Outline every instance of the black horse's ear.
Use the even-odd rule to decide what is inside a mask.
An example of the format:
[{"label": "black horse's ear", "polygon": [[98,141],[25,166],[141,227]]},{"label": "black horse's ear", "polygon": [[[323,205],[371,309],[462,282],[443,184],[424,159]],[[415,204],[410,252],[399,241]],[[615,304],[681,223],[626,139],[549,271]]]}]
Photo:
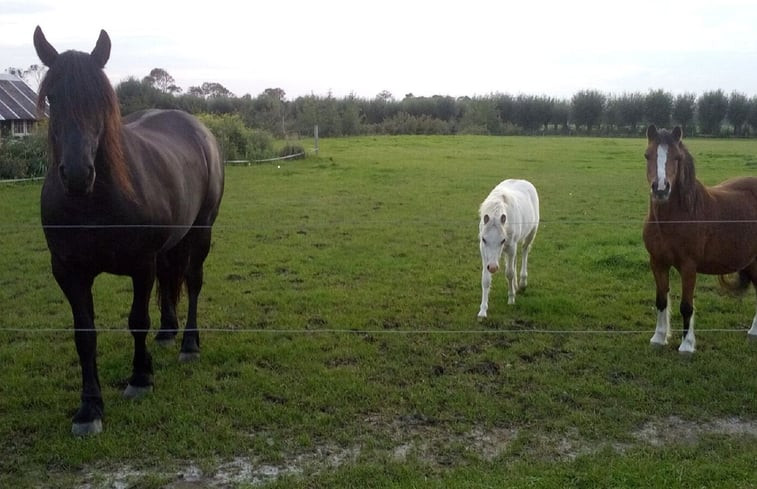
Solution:
[{"label": "black horse's ear", "polygon": [[676,126],[673,130],[672,135],[675,142],[678,143],[681,141],[682,137],[682,130],[680,126]]},{"label": "black horse's ear", "polygon": [[95,47],[91,53],[91,56],[98,65],[103,69],[109,58],[111,47],[111,42],[109,36],[105,30],[101,30],[98,40]]},{"label": "black horse's ear", "polygon": [[647,137],[650,142],[656,139],[657,137],[657,130],[656,125],[652,124],[648,126],[647,131]]},{"label": "black horse's ear", "polygon": [[40,27],[38,25],[34,32],[33,41],[37,54],[39,58],[45,66],[50,67],[53,65],[58,56],[58,52],[46,39]]}]

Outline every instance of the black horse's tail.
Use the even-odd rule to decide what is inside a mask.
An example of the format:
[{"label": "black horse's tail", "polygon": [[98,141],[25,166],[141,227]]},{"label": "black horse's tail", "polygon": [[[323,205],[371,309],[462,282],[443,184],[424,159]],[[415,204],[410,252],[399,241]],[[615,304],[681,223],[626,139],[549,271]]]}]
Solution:
[{"label": "black horse's tail", "polygon": [[739,272],[726,275],[720,275],[718,279],[720,286],[728,293],[736,296],[743,295],[751,283],[752,283],[750,275],[744,270],[740,270]]},{"label": "black horse's tail", "polygon": [[175,309],[180,299],[184,285],[186,272],[189,260],[189,255],[181,244],[165,253],[158,256],[157,263],[157,278],[156,295],[158,303],[161,307],[166,300],[170,301],[170,305]]}]

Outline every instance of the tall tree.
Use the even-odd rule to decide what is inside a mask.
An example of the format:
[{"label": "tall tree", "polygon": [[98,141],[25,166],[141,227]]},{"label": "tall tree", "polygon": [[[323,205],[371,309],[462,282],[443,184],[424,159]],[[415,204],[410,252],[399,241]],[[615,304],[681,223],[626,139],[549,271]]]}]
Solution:
[{"label": "tall tree", "polygon": [[749,110],[747,122],[753,131],[757,131],[757,96],[753,96],[749,101]]},{"label": "tall tree", "polygon": [[283,89],[279,88],[267,88],[255,98],[251,99],[247,96],[243,97],[243,101],[250,99],[250,103],[245,105],[242,109],[245,121],[252,126],[263,129],[279,137],[285,137],[287,130],[286,124],[287,104],[285,101],[285,93]]},{"label": "tall tree", "polygon": [[572,97],[571,102],[572,118],[574,123],[578,126],[586,126],[588,134],[592,132],[592,128],[600,124],[606,102],[606,96],[597,90],[581,90]]},{"label": "tall tree", "polygon": [[234,97],[234,94],[221,84],[216,82],[205,82],[200,86],[190,86],[187,93],[194,96],[200,96],[206,98],[217,98],[221,97],[228,98]]},{"label": "tall tree", "polygon": [[722,124],[727,114],[728,104],[728,99],[721,89],[720,90],[704,92],[699,98],[697,102],[697,116],[701,132],[705,134],[716,135],[720,134]]},{"label": "tall tree", "polygon": [[559,125],[561,132],[568,132],[568,126],[570,115],[570,103],[566,100],[557,100],[552,106],[550,120],[554,130],[557,131]]},{"label": "tall tree", "polygon": [[694,132],[693,129],[694,118],[696,109],[696,95],[692,93],[686,93],[677,95],[674,101],[672,113],[673,123],[681,126],[684,134],[690,134]]},{"label": "tall tree", "polygon": [[736,92],[732,92],[728,101],[727,118],[734,128],[734,135],[739,136],[744,135],[746,131],[746,125],[749,114],[749,102],[747,97],[743,94]]},{"label": "tall tree", "polygon": [[632,134],[636,134],[638,124],[643,121],[645,110],[645,97],[637,92],[632,93],[625,93],[615,99],[616,120],[620,126],[624,126],[629,128]]},{"label": "tall tree", "polygon": [[667,127],[670,123],[671,116],[673,105],[673,95],[661,89],[656,90],[650,90],[645,97],[644,105],[646,118],[648,123],[656,124],[658,126]]}]

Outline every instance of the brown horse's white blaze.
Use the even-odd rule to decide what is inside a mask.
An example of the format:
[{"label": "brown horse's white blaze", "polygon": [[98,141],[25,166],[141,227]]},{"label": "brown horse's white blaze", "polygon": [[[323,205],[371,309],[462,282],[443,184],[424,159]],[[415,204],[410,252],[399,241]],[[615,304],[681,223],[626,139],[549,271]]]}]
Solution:
[{"label": "brown horse's white blaze", "polygon": [[[529,181],[509,179],[502,182],[494,188],[480,206],[479,243],[482,265],[482,298],[478,318],[487,317],[489,293],[493,274],[500,270],[499,261],[503,250],[506,256],[505,275],[508,281],[508,304],[514,304],[517,290],[523,290],[527,287],[528,267],[528,256],[538,228],[539,220],[539,201],[537,191]],[[521,245],[522,259],[519,282],[516,276],[516,261],[517,247]]]},{"label": "brown horse's white blaze", "polygon": [[[737,288],[744,289],[751,283],[757,288],[757,178],[751,177],[736,178],[712,187],[706,187],[696,179],[693,158],[682,142],[682,130],[677,126],[673,131],[659,130],[652,124],[647,131],[648,146],[645,155],[647,162],[647,179],[650,186],[650,204],[643,235],[656,285],[656,301],[657,317],[655,333],[650,341],[653,346],[666,345],[671,335],[669,295],[669,273],[671,266],[680,272],[682,286],[680,312],[683,319],[683,337],[678,350],[682,353],[692,353],[697,349],[694,328],[694,292],[697,273],[722,275],[739,272],[741,279]],[[757,312],[748,333],[749,338],[757,339]]]}]

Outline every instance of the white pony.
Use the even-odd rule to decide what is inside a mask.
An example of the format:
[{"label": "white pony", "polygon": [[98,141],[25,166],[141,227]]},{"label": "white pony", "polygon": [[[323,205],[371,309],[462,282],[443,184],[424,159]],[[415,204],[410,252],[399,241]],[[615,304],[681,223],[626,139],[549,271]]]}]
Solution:
[{"label": "white pony", "polygon": [[[482,260],[482,299],[478,318],[485,318],[487,314],[489,293],[493,274],[499,270],[499,260],[504,249],[506,257],[505,272],[508,282],[508,304],[514,304],[517,289],[524,290],[527,285],[527,262],[529,252],[537,231],[540,218],[539,213],[539,199],[535,187],[527,180],[508,179],[497,185],[480,206],[479,238],[480,252]],[[522,258],[519,285],[516,276],[515,262],[518,244],[521,244]]]}]

